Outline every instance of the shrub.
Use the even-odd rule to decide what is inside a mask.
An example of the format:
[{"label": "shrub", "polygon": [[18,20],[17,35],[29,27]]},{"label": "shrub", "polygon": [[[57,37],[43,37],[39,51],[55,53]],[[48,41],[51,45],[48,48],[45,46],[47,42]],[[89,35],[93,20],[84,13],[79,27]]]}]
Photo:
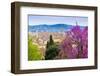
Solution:
[{"label": "shrub", "polygon": [[64,54],[63,56],[67,56],[68,59],[81,58],[87,58],[88,56],[88,27],[86,27],[82,29],[81,28],[80,26],[76,26],[74,27],[69,31],[66,32],[66,37],[62,42],[60,46],[61,46],[61,50],[65,53]]},{"label": "shrub", "polygon": [[32,39],[29,39],[28,42],[28,60],[41,60],[42,58],[42,54],[41,56],[40,49],[37,47],[39,46],[32,43]]},{"label": "shrub", "polygon": [[49,48],[47,48],[45,58],[45,60],[54,59],[55,59],[55,58],[58,54],[59,53],[59,49],[57,45],[53,44],[54,45],[49,46]]}]

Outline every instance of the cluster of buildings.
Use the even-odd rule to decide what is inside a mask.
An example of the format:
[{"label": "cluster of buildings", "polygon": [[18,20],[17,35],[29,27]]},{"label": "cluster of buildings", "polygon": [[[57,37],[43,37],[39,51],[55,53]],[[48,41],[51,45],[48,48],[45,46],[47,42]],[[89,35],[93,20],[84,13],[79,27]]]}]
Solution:
[{"label": "cluster of buildings", "polygon": [[33,44],[34,44],[38,45],[41,50],[43,54],[45,53],[47,41],[50,39],[50,35],[52,35],[54,42],[59,43],[65,38],[65,33],[63,32],[29,32],[29,36],[33,37],[32,38],[32,40]]}]

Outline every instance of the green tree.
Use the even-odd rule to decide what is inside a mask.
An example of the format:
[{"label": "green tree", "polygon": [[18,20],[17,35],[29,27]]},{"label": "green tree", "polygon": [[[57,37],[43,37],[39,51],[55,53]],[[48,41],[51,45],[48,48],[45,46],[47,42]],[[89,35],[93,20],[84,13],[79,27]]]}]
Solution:
[{"label": "green tree", "polygon": [[47,41],[46,49],[45,56],[45,60],[54,59],[58,54],[59,50],[58,46],[54,43],[54,41],[52,37],[52,35],[50,35],[50,37],[49,41]]},{"label": "green tree", "polygon": [[49,42],[47,40],[46,48],[50,47],[49,46]]},{"label": "green tree", "polygon": [[54,41],[52,37],[52,35],[50,35],[49,41],[47,41],[46,49],[47,48],[49,48],[49,46],[54,45]]},{"label": "green tree", "polygon": [[57,45],[51,45],[46,51],[45,60],[54,59],[55,59],[55,58],[58,54],[60,50],[59,49]]},{"label": "green tree", "polygon": [[50,37],[49,45],[53,45],[54,43],[54,41],[51,34]]},{"label": "green tree", "polygon": [[30,38],[29,37],[28,44],[28,59],[29,61],[34,60],[41,60],[43,57],[41,53],[40,54],[40,49],[37,47],[39,46],[32,43],[32,39]]}]

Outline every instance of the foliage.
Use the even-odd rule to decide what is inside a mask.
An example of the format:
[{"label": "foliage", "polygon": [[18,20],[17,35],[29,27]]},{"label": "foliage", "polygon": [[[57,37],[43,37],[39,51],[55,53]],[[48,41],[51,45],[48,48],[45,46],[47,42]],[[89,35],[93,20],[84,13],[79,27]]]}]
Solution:
[{"label": "foliage", "polygon": [[48,42],[47,40],[46,50],[45,54],[45,58],[46,60],[50,59],[54,59],[58,54],[59,50],[58,46],[54,43],[54,41],[52,37],[52,35],[50,35],[50,38]]},{"label": "foliage", "polygon": [[49,48],[49,46],[54,45],[54,41],[52,37],[52,35],[50,35],[49,41],[47,41],[46,49],[47,48]]},{"label": "foliage", "polygon": [[55,58],[58,54],[59,53],[59,49],[57,45],[51,45],[48,49],[47,47],[45,58],[45,60],[54,59],[55,59]]},{"label": "foliage", "polygon": [[51,34],[50,36],[50,40],[49,44],[52,45],[54,44],[54,41]]},{"label": "foliage", "polygon": [[82,28],[79,27],[81,26],[76,26],[71,29],[71,30],[66,32],[66,38],[62,41],[61,46],[60,46],[62,50],[61,51],[65,53],[63,53],[64,55],[62,56],[66,56],[68,58],[87,58],[88,54],[88,28],[86,27],[82,29]]},{"label": "foliage", "polygon": [[42,58],[42,54],[41,56],[40,50],[38,46],[38,45],[32,43],[32,39],[29,39],[28,42],[28,60],[41,60]]}]

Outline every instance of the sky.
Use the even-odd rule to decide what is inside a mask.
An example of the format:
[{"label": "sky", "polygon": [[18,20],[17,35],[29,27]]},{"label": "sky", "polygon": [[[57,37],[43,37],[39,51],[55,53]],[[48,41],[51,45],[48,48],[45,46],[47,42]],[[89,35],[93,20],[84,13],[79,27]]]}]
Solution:
[{"label": "sky", "polygon": [[55,16],[41,15],[28,15],[28,25],[31,26],[35,26],[33,25],[37,26],[35,25],[46,24],[50,25],[55,24],[65,24],[72,25],[76,25],[76,21],[78,25],[83,26],[88,26],[88,17],[84,17],[74,16]]}]

